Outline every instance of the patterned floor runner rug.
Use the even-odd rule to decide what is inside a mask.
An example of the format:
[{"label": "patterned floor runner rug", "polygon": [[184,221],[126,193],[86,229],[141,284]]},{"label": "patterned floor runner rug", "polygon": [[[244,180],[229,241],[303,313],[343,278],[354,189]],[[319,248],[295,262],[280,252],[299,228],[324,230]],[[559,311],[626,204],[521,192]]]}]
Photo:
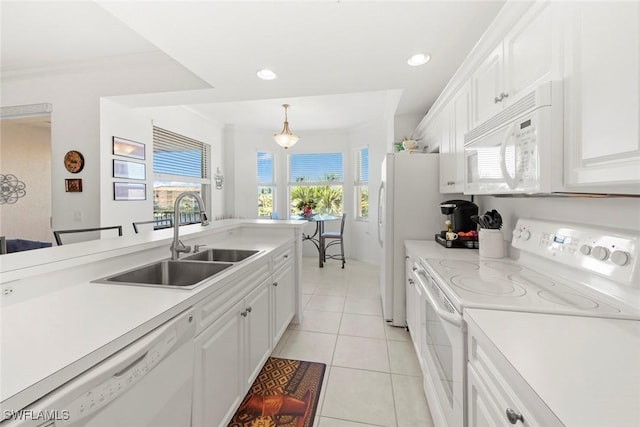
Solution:
[{"label": "patterned floor runner rug", "polygon": [[228,427],[312,427],[326,366],[326,364],[287,359],[269,358],[257,377],[231,421]]}]

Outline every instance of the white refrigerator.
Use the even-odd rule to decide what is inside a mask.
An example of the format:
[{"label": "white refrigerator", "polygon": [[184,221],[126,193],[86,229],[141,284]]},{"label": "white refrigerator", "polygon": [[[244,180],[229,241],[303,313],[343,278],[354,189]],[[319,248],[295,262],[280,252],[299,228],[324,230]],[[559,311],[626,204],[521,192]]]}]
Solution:
[{"label": "white refrigerator", "polygon": [[378,192],[378,239],[382,254],[380,274],[380,286],[384,319],[395,326],[406,326],[405,252],[403,244],[404,240],[434,240],[434,235],[443,229],[446,218],[441,212],[439,206],[442,201],[450,199],[449,195],[441,195],[439,191],[439,154],[417,153],[390,153],[385,156],[382,165],[381,183]]}]

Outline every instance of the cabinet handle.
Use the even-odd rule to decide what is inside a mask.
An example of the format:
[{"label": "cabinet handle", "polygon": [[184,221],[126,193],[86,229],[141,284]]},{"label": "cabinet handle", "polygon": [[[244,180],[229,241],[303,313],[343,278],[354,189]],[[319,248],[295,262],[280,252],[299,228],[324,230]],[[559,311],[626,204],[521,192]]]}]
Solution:
[{"label": "cabinet handle", "polygon": [[272,285],[275,287],[279,286],[278,285],[278,282],[274,282]]},{"label": "cabinet handle", "polygon": [[507,418],[511,424],[515,424],[519,421],[523,422],[524,424],[524,418],[522,414],[510,408],[506,408],[506,414]]},{"label": "cabinet handle", "polygon": [[240,314],[242,317],[246,317],[248,313],[247,314],[247,310],[245,310],[240,313]]},{"label": "cabinet handle", "polygon": [[502,98],[498,97],[494,97],[494,104],[496,104],[502,101]]},{"label": "cabinet handle", "polygon": [[413,285],[414,284],[414,280],[412,279],[408,279],[409,284]]},{"label": "cabinet handle", "polygon": [[252,310],[252,307],[250,306],[248,306],[246,310],[249,314]]},{"label": "cabinet handle", "polygon": [[508,98],[509,96],[509,94],[507,93],[501,93],[500,98],[501,96],[501,102],[504,98]]},{"label": "cabinet handle", "polygon": [[286,259],[288,258],[288,254],[286,254],[282,257]]}]

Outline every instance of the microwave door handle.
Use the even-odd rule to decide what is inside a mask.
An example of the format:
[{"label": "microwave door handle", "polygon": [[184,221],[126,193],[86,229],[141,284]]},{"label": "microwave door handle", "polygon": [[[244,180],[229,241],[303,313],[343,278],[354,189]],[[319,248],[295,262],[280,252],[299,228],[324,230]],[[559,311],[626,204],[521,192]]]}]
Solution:
[{"label": "microwave door handle", "polygon": [[[429,303],[434,309],[440,318],[454,325],[461,328],[462,322],[461,316],[449,312],[442,309],[432,294],[428,286],[418,277],[418,281],[419,280],[423,286],[427,298]],[[416,271],[417,275],[425,278],[429,282],[430,280],[427,276],[425,270],[419,267]]]},{"label": "microwave door handle", "polygon": [[[500,165],[503,177],[510,189],[515,189],[518,181],[516,176],[511,176],[507,170],[506,159],[506,150],[507,146],[511,140],[515,138],[514,132],[518,122],[514,122],[506,134],[507,135],[503,142],[501,146],[500,153]],[[514,149],[515,152],[515,146]]]},{"label": "microwave door handle", "polygon": [[378,189],[378,222],[377,226],[378,240],[380,247],[383,247],[383,242],[381,234],[381,230],[383,222],[382,214],[383,208],[383,203],[382,196],[384,189],[384,182],[381,182]]}]

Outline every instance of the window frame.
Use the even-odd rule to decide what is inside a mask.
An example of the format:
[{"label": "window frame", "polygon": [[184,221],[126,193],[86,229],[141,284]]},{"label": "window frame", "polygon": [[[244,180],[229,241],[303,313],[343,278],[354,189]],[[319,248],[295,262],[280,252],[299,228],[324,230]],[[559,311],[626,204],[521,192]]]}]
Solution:
[{"label": "window frame", "polygon": [[[287,214],[292,215],[292,203],[291,192],[293,187],[340,187],[341,193],[340,212],[335,214],[341,216],[345,209],[345,183],[344,179],[346,154],[344,151],[334,150],[329,151],[315,151],[292,153],[287,154],[286,170],[287,186]],[[341,158],[340,165],[340,173],[342,177],[342,180],[327,181],[305,181],[307,180],[298,181],[292,180],[291,173],[291,161],[293,156],[304,155],[326,155],[329,154],[339,154]]]},{"label": "window frame", "polygon": [[[369,208],[368,204],[369,198],[369,180],[361,180],[362,160],[362,154],[366,149],[367,157],[367,164],[366,168],[367,172],[367,179],[369,172],[369,146],[365,146],[355,149],[354,152],[354,217],[356,221],[369,222]],[[367,215],[365,216],[360,215],[361,211],[360,207],[361,201],[361,190],[366,188],[367,196]]]},{"label": "window frame", "polygon": [[[277,206],[277,165],[275,152],[267,150],[257,150],[256,153],[256,187],[258,199],[257,214],[258,218],[270,218],[272,213],[278,211]],[[271,182],[261,182],[258,170],[259,154],[269,154],[271,157],[272,167]],[[260,188],[271,188],[272,199],[271,214],[267,216],[263,215],[260,215],[260,204],[259,206]]]}]

